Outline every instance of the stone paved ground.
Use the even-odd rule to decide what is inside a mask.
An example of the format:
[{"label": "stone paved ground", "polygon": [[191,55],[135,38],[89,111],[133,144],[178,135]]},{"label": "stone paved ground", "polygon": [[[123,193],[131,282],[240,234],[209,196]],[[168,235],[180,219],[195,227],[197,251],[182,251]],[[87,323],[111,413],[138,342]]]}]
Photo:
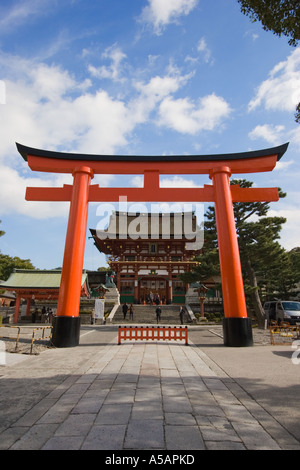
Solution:
[{"label": "stone paved ground", "polygon": [[[300,442],[267,411],[251,397],[237,381],[213,364],[205,353],[193,343],[188,346],[176,342],[127,343],[117,346],[115,330],[85,328],[80,347],[66,349],[45,349],[39,356],[17,356],[20,361],[2,371],[1,384],[0,449],[23,450],[60,450],[167,450],[261,450],[300,449]],[[214,333],[206,331],[205,336],[217,337],[221,330],[215,329]],[[262,345],[265,337],[261,334],[259,339]]]}]

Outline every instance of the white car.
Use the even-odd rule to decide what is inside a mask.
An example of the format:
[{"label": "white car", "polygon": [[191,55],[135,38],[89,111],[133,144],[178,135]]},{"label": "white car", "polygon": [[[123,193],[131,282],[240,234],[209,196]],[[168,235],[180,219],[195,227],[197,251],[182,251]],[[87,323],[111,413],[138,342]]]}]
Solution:
[{"label": "white car", "polygon": [[291,325],[300,324],[300,302],[296,301],[271,301],[264,304],[264,310],[267,318],[269,322],[272,320],[276,320],[279,325],[282,321],[290,323]]}]

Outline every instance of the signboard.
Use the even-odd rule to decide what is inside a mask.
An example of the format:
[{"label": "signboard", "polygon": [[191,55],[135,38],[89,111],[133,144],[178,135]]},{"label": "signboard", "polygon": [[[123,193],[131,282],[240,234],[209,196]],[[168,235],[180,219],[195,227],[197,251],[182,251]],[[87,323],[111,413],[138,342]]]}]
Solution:
[{"label": "signboard", "polygon": [[21,317],[25,317],[26,316],[26,312],[27,308],[26,304],[23,304],[21,307]]},{"label": "signboard", "polygon": [[95,319],[103,319],[104,317],[104,309],[105,299],[96,299],[95,302]]}]

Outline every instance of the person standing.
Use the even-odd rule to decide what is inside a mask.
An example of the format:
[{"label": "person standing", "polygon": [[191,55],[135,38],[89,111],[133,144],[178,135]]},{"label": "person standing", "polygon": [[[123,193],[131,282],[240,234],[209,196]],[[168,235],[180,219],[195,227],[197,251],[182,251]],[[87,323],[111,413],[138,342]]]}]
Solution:
[{"label": "person standing", "polygon": [[181,305],[179,313],[180,321],[181,325],[183,325],[184,311],[183,307]]},{"label": "person standing", "polygon": [[161,310],[160,306],[157,306],[156,311],[156,320],[158,324],[161,318]]},{"label": "person standing", "polygon": [[94,325],[95,323],[95,309],[92,309],[91,320],[91,325]]},{"label": "person standing", "polygon": [[133,320],[133,314],[134,308],[133,310],[133,305],[131,304],[129,308],[129,316],[130,320]]},{"label": "person standing", "polygon": [[125,302],[122,308],[123,312],[123,316],[124,320],[126,319],[126,315],[128,310],[128,306],[126,302]]}]

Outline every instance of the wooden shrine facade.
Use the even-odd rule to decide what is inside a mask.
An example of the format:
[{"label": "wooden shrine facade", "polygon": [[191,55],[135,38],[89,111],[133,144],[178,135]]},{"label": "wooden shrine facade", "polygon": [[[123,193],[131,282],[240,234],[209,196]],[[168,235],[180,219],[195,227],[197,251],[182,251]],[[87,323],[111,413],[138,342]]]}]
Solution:
[{"label": "wooden shrine facade", "polygon": [[[35,270],[15,269],[7,281],[3,281],[0,285],[0,288],[4,288],[9,292],[15,293],[16,298],[14,316],[14,323],[18,322],[20,312],[20,308],[22,301],[26,300],[26,316],[30,316],[30,310],[32,302],[36,300],[42,301],[46,301],[52,300],[56,302],[59,296],[59,293],[61,281],[61,270]],[[84,271],[81,276],[80,283],[80,297],[89,297],[89,291],[87,273]]]},{"label": "wooden shrine facade", "polygon": [[[95,245],[101,253],[107,255],[109,266],[115,274],[114,281],[119,292],[121,302],[145,304],[157,299],[163,304],[184,304],[187,286],[180,280],[179,276],[197,264],[194,258],[200,251],[190,233],[187,238],[183,230],[179,235],[174,232],[174,218],[180,218],[183,225],[183,214],[152,214],[148,213],[136,215],[115,213],[111,217],[107,230],[101,231],[90,229]],[[126,229],[127,237],[120,236],[120,217],[125,218],[128,227],[138,219],[139,226],[147,229],[144,233],[140,233],[138,238],[129,236]],[[169,234],[163,235],[161,229],[154,239],[150,232],[150,219],[156,219],[160,228],[164,225],[164,218],[170,226]],[[193,232],[196,231],[197,222],[195,214],[190,214]],[[117,226],[117,232],[114,231]]]}]

